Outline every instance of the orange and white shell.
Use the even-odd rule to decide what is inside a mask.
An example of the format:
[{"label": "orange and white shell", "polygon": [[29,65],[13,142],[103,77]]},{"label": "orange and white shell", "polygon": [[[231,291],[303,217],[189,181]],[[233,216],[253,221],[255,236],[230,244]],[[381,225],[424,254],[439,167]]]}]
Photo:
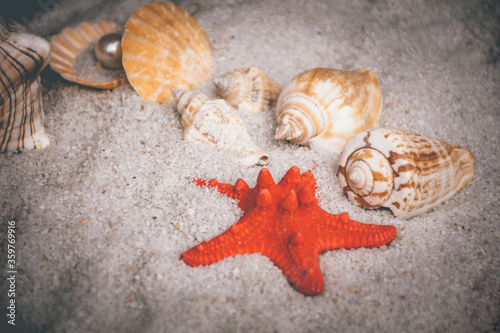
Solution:
[{"label": "orange and white shell", "polygon": [[101,89],[113,89],[122,85],[127,81],[126,77],[122,77],[115,79],[106,79],[98,80],[83,76],[77,72],[75,65],[77,64],[78,58],[83,52],[91,48],[93,49],[95,43],[103,36],[107,34],[121,31],[120,26],[114,22],[100,21],[95,23],[85,22],[80,23],[78,26],[65,28],[58,34],[50,38],[51,49],[51,54],[50,67],[67,80],[84,86]]},{"label": "orange and white shell", "polygon": [[135,11],[126,23],[122,43],[122,62],[129,81],[140,96],[145,100],[160,103],[172,99],[171,87],[187,90],[205,80],[211,71],[212,63],[212,53],[207,36],[197,20],[182,8],[171,3],[157,2],[142,7]]},{"label": "orange and white shell", "polygon": [[45,148],[50,142],[45,132],[41,81],[39,75],[48,63],[50,56],[50,44],[44,39],[28,32],[26,28],[17,22],[0,17],[0,154],[9,151],[14,152],[22,149]]},{"label": "orange and white shell", "polygon": [[425,213],[447,200],[463,188],[473,177],[473,155],[465,148],[409,131],[389,128],[373,128],[358,134],[351,139],[345,146],[339,158],[338,171],[338,179],[343,190],[351,201],[366,209],[375,209],[381,207],[389,208],[398,218],[407,219]]},{"label": "orange and white shell", "polygon": [[182,124],[184,128],[184,140],[192,142],[197,141],[207,144],[214,145],[219,150],[226,150],[236,154],[236,159],[239,164],[243,166],[248,167],[255,165],[267,165],[269,162],[269,155],[265,152],[252,141],[243,122],[236,112],[223,99],[211,100],[204,94],[196,94],[190,91],[185,91],[173,88],[172,91],[177,105],[177,109],[182,117]]},{"label": "orange and white shell", "polygon": [[213,82],[222,98],[226,100],[231,105],[241,110],[257,113],[267,111],[275,108],[278,97],[281,91],[281,86],[257,68],[251,67],[249,68],[241,68],[218,76],[212,79]]},{"label": "orange and white shell", "polygon": [[356,134],[369,128],[377,126],[382,104],[382,99],[380,86],[375,74],[367,68],[350,71],[344,71],[327,68],[315,68],[296,75],[288,85],[284,87],[277,102],[276,115],[278,125],[274,138],[281,140],[289,140],[295,143],[308,146],[314,150],[339,153],[347,141]]}]

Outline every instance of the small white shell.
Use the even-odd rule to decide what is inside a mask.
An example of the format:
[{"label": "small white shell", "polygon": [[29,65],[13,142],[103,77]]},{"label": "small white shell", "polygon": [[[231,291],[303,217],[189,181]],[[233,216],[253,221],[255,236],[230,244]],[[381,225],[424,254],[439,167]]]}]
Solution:
[{"label": "small white shell", "polygon": [[347,141],[356,134],[364,130],[377,126],[382,104],[381,90],[375,74],[367,68],[350,71],[344,71],[327,68],[315,68],[296,75],[288,85],[284,87],[279,97],[276,109],[276,117],[278,124],[276,131],[275,138],[281,140],[289,140],[295,143],[308,146],[317,151],[340,152]]},{"label": "small white shell", "polygon": [[44,148],[50,144],[43,125],[44,118],[42,100],[42,92],[39,74],[48,63],[50,55],[50,44],[42,38],[29,33],[26,28],[16,22],[0,18],[0,154],[9,151],[16,151],[22,149]]},{"label": "small white shell", "polygon": [[281,91],[281,86],[254,66],[249,68],[242,68],[220,75],[212,80],[222,98],[226,100],[232,106],[242,110],[257,113],[271,110],[275,107],[279,95]]},{"label": "small white shell", "polygon": [[473,177],[473,155],[467,149],[439,140],[421,135],[414,132],[387,128],[374,128],[360,133],[353,137],[345,146],[339,158],[338,171],[339,182],[343,190],[351,201],[366,209],[374,209],[380,207],[390,208],[395,215],[403,219],[407,219],[425,213],[447,200],[463,188]]},{"label": "small white shell", "polygon": [[184,139],[191,142],[196,141],[208,144],[215,145],[219,150],[223,149],[236,153],[237,157],[237,161],[241,166],[266,165],[269,163],[269,155],[260,148],[252,141],[242,120],[223,99],[211,100],[204,94],[195,94],[190,91],[185,91],[173,88],[172,91],[177,104],[177,109],[182,117],[182,124],[184,128]]},{"label": "small white shell", "polygon": [[102,21],[95,23],[83,22],[74,28],[71,27],[63,29],[59,34],[55,35],[50,39],[51,47],[51,54],[50,67],[65,79],[72,82],[85,86],[101,89],[113,89],[127,82],[126,76],[116,79],[109,79],[97,80],[82,76],[76,73],[75,65],[79,56],[86,50],[94,48],[94,44],[103,36],[110,33],[122,31],[120,26],[114,22]]}]

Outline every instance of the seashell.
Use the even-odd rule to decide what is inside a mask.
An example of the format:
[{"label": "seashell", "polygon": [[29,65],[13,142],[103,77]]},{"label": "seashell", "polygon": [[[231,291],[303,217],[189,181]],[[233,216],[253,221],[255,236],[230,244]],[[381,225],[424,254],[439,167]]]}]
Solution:
[{"label": "seashell", "polygon": [[257,113],[270,110],[274,108],[281,90],[281,86],[254,66],[249,68],[241,68],[214,78],[212,80],[222,98],[226,100],[232,106],[242,110]]},{"label": "seashell", "polygon": [[463,188],[473,177],[473,155],[465,148],[409,131],[387,128],[373,128],[358,134],[351,139],[345,146],[339,158],[338,173],[339,183],[349,199],[364,208],[373,209],[380,207],[390,208],[397,217],[407,219],[425,213],[447,200]]},{"label": "seashell", "polygon": [[232,108],[223,99],[211,100],[204,94],[195,94],[190,91],[184,91],[180,89],[173,88],[172,92],[177,104],[177,109],[182,117],[182,124],[184,128],[184,139],[191,142],[195,141],[215,145],[218,150],[227,150],[236,153],[236,158],[238,163],[243,166],[248,167],[255,165],[267,165],[269,162],[269,155],[260,148],[252,141],[242,120]]},{"label": "seashell", "polygon": [[121,31],[120,26],[114,22],[100,21],[96,23],[83,22],[74,28],[71,27],[63,29],[59,34],[55,35],[50,39],[51,47],[51,54],[50,67],[67,80],[84,86],[101,89],[113,89],[122,85],[127,81],[126,77],[122,77],[115,79],[104,79],[100,80],[89,77],[85,77],[77,73],[77,58],[89,49],[93,50],[96,42],[104,35]]},{"label": "seashell", "polygon": [[308,146],[317,151],[340,152],[347,141],[356,134],[369,128],[377,126],[382,104],[381,90],[375,74],[367,68],[350,71],[344,71],[326,68],[315,68],[296,75],[288,85],[284,88],[279,97],[276,110],[276,117],[278,124],[275,135],[276,140],[289,140],[295,143]]},{"label": "seashell", "polygon": [[49,145],[49,139],[46,134],[43,124],[44,120],[41,83],[39,75],[48,63],[50,56],[50,44],[44,39],[32,34],[22,25],[14,21],[0,17],[0,154],[9,151],[17,151],[21,149],[41,149]]},{"label": "seashell", "polygon": [[141,7],[132,14],[125,26],[125,30],[122,40],[122,60],[129,82],[143,99],[160,103],[172,98],[171,88],[179,88],[186,90],[203,81],[207,78],[212,66],[212,54],[208,39],[204,31],[195,18],[182,8],[170,3],[157,2]]}]

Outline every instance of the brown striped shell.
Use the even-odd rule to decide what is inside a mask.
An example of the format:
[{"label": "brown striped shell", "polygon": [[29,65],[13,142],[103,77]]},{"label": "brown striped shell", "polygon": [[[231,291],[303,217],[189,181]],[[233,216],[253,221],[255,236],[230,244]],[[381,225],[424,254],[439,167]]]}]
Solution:
[{"label": "brown striped shell", "polygon": [[473,177],[473,155],[465,148],[409,131],[387,128],[373,128],[360,133],[353,137],[345,146],[339,158],[338,171],[339,182],[343,190],[351,201],[366,209],[373,209],[381,207],[390,208],[397,217],[407,219],[427,212],[450,198],[463,188]]},{"label": "brown striped shell", "polygon": [[382,98],[379,83],[375,74],[367,68],[350,71],[344,71],[327,68],[313,68],[295,76],[289,84],[284,87],[277,102],[276,115],[278,126],[274,137],[279,140],[289,140],[295,143],[308,146],[315,150],[339,153],[347,141],[356,134],[369,128],[377,126],[382,104]]},{"label": "brown striped shell", "polygon": [[49,145],[49,139],[46,134],[43,124],[44,119],[40,73],[48,63],[50,56],[50,45],[45,39],[29,33],[27,29],[17,22],[0,17],[0,154],[9,151],[15,151],[23,149],[44,148]]},{"label": "brown striped shell", "polygon": [[122,62],[129,81],[134,88],[143,99],[160,103],[172,99],[171,87],[186,90],[203,81],[208,77],[212,66],[212,54],[208,39],[204,31],[196,19],[185,10],[171,3],[157,2],[142,7],[135,11],[126,23],[122,43]]},{"label": "brown striped shell", "polygon": [[101,89],[113,89],[122,85],[127,81],[125,76],[116,79],[112,79],[103,75],[102,79],[91,78],[77,72],[77,63],[79,56],[87,50],[93,49],[96,42],[103,36],[107,34],[121,31],[120,26],[114,22],[100,21],[95,23],[83,22],[75,27],[69,27],[62,30],[59,34],[55,35],[50,39],[51,47],[51,54],[50,67],[65,79],[72,82],[85,86]]}]

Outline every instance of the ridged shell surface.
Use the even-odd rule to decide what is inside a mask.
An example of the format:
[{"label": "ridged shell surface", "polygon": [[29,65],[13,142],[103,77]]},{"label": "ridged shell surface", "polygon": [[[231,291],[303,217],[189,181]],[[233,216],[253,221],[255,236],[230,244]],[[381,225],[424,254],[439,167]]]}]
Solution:
[{"label": "ridged shell surface", "polygon": [[186,10],[171,3],[156,2],[142,7],[133,13],[127,22],[122,40],[122,60],[129,82],[143,99],[160,103],[172,99],[171,88],[189,89],[207,78],[212,66],[212,54],[208,39],[204,31],[196,19],[189,14]]},{"label": "ridged shell surface", "polygon": [[95,23],[87,22],[81,22],[78,26],[65,28],[58,34],[50,38],[51,50],[51,54],[50,67],[65,79],[72,82],[85,86],[101,89],[112,89],[118,87],[127,82],[126,78],[95,80],[77,73],[75,66],[80,55],[85,51],[93,47],[96,42],[103,36],[107,34],[121,31],[121,27],[117,23],[105,21],[100,21]]},{"label": "ridged shell surface", "polygon": [[217,77],[212,80],[222,98],[226,100],[231,105],[241,110],[257,113],[271,110],[275,107],[279,95],[281,91],[281,86],[257,68],[251,67],[249,68],[240,68]]},{"label": "ridged shell surface", "polygon": [[196,141],[215,146],[219,150],[226,150],[235,153],[237,162],[241,165],[247,167],[255,165],[267,165],[269,162],[269,155],[265,152],[252,141],[242,120],[232,108],[223,99],[211,100],[204,94],[195,94],[190,91],[185,91],[173,88],[173,92],[177,105],[177,109],[182,117],[182,124],[184,128],[184,139],[187,141]]},{"label": "ridged shell surface", "polygon": [[345,146],[339,158],[338,171],[338,179],[343,190],[351,201],[366,209],[374,209],[380,207],[390,208],[397,217],[407,219],[427,212],[450,198],[463,188],[473,177],[474,170],[472,153],[462,147],[410,131],[387,128],[373,128],[358,134],[351,139]]},{"label": "ridged shell surface", "polygon": [[9,151],[17,151],[23,149],[44,148],[49,145],[49,139],[46,134],[43,124],[44,120],[41,82],[39,74],[48,63],[50,56],[50,45],[45,39],[29,33],[27,29],[17,22],[0,17],[0,154]]},{"label": "ridged shell surface", "polygon": [[327,68],[315,68],[296,75],[288,85],[283,88],[278,100],[276,110],[276,117],[278,124],[275,135],[275,139],[289,140],[295,143],[308,146],[317,151],[335,152],[339,153],[347,141],[358,133],[370,128],[377,126],[382,104],[382,97],[379,83],[375,74],[367,68],[350,71],[345,71]]}]

